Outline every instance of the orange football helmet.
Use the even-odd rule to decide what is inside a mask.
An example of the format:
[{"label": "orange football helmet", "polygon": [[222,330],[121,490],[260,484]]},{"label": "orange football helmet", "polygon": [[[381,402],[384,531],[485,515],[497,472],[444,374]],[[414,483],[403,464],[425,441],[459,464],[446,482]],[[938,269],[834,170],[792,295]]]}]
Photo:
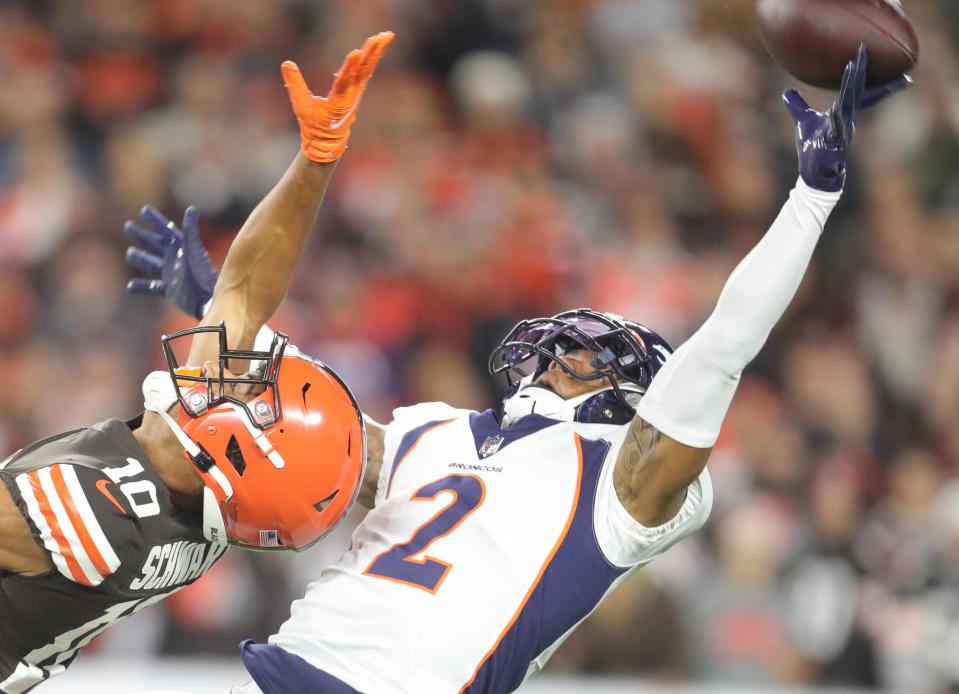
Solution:
[{"label": "orange football helmet", "polygon": [[[224,325],[187,329],[162,338],[163,347],[182,411],[178,427],[181,443],[204,481],[204,532],[209,540],[222,541],[252,549],[305,550],[330,532],[350,510],[359,493],[366,466],[366,437],[362,414],[348,387],[329,367],[298,352],[284,333],[276,333],[269,351],[228,350]],[[220,345],[220,377],[205,377],[178,365],[171,344],[174,340],[204,332],[219,332]],[[243,376],[224,376],[229,364],[235,372],[237,361],[254,367]],[[255,391],[246,397],[237,397],[237,387]]]}]

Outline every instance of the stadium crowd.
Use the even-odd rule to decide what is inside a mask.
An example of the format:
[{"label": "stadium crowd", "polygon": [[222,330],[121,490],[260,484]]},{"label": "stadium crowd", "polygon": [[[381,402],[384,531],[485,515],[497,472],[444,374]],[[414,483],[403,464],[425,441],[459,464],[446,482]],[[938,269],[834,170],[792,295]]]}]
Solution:
[{"label": "stadium crowd", "polygon": [[[159,334],[190,323],[164,302],[125,294],[123,222],[150,202],[175,219],[190,202],[200,208],[202,234],[217,262],[243,219],[284,170],[299,143],[277,66],[292,57],[317,88],[357,40],[388,27],[399,35],[371,85],[349,152],[339,166],[316,233],[275,326],[344,375],[367,413],[387,421],[394,406],[435,399],[478,409],[497,406],[501,386],[485,374],[491,346],[519,319],[587,304],[649,324],[677,346],[708,313],[728,272],[766,229],[796,178],[791,122],[778,97],[789,79],[763,52],[746,0],[327,0],[86,0],[8,0],[0,4],[0,358],[6,382],[0,402],[0,451],[11,451],[43,435],[138,411],[140,378],[160,364]],[[829,225],[801,294],[745,377],[710,465],[717,499],[708,527],[625,585],[570,639],[549,665],[552,670],[733,683],[845,684],[912,691],[955,691],[959,684],[959,310],[959,14],[953,3],[914,0],[906,6],[918,29],[923,52],[914,89],[863,120],[846,194]],[[322,546],[297,558],[230,554],[207,578],[94,643],[103,652],[234,654],[240,636],[264,638],[284,619],[290,601],[349,540],[347,527]],[[824,107],[832,96],[806,89]]]}]

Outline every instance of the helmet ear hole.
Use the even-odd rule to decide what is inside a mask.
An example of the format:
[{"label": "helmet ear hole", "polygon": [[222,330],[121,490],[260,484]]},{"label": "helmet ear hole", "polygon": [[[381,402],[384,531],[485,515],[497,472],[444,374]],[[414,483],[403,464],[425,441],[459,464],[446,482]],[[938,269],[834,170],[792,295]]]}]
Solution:
[{"label": "helmet ear hole", "polygon": [[236,470],[238,475],[242,476],[246,468],[245,460],[235,435],[231,435],[226,450],[225,455],[227,459]]},{"label": "helmet ear hole", "polygon": [[336,490],[326,498],[314,504],[314,508],[315,508],[317,512],[321,512],[326,509],[339,493],[339,490]]}]

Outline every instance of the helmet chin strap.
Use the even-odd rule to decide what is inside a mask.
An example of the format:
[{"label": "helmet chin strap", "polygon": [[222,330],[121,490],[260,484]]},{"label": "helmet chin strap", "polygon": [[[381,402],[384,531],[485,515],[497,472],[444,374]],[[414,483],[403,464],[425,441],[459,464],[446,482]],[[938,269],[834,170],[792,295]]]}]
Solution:
[{"label": "helmet chin strap", "polygon": [[[502,426],[507,427],[526,415],[537,414],[552,419],[570,422],[576,421],[577,410],[581,404],[603,392],[613,390],[613,387],[598,388],[583,394],[566,399],[549,389],[533,384],[533,375],[524,377],[520,382],[517,391],[510,397],[505,399]],[[629,392],[640,392],[629,384],[618,384],[621,390]]]},{"label": "helmet chin strap", "polygon": [[[154,371],[146,377],[142,386],[145,410],[155,412],[165,422],[186,452],[194,461],[204,455],[200,448],[186,433],[167,411],[177,403],[175,388],[169,373],[165,371]],[[202,524],[204,536],[211,542],[226,544],[228,540],[220,504],[213,490],[205,483],[203,494]],[[219,487],[225,502],[233,496],[232,485],[214,463],[207,471]]]}]

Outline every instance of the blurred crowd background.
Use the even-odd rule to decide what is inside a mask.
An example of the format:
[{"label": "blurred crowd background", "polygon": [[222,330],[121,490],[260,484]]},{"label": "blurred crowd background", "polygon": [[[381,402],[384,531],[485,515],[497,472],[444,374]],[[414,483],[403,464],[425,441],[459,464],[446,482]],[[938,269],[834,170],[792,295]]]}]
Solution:
[{"label": "blurred crowd background", "polygon": [[[344,374],[367,413],[387,422],[394,406],[433,399],[479,409],[497,406],[502,387],[485,373],[488,352],[516,320],[584,305],[629,316],[679,344],[707,316],[728,273],[768,227],[797,177],[792,126],[779,98],[790,79],[765,56],[747,0],[84,0],[4,0],[0,5],[0,357],[5,381],[0,403],[0,451],[11,451],[40,436],[138,412],[140,380],[160,363],[159,335],[191,323],[159,299],[126,296],[123,223],[149,202],[176,219],[190,202],[199,206],[203,236],[218,264],[240,224],[293,158],[299,141],[279,72],[281,59],[296,59],[316,92],[324,93],[343,55],[369,35],[389,27],[399,35],[375,76],[291,292],[274,325]],[[717,496],[707,529],[675,548],[619,590],[554,656],[550,671],[633,675],[665,682],[702,681],[780,686],[841,684],[916,692],[955,692],[959,686],[959,278],[959,12],[955,2],[905,1],[923,46],[915,87],[861,120],[845,196],[834,214],[800,294],[744,378],[710,465]],[[240,636],[267,637],[288,614],[289,601],[346,547],[347,529],[303,557],[264,557],[232,552],[207,578],[92,644],[101,653],[233,655]],[[807,88],[808,100],[824,108],[833,96]]]}]

